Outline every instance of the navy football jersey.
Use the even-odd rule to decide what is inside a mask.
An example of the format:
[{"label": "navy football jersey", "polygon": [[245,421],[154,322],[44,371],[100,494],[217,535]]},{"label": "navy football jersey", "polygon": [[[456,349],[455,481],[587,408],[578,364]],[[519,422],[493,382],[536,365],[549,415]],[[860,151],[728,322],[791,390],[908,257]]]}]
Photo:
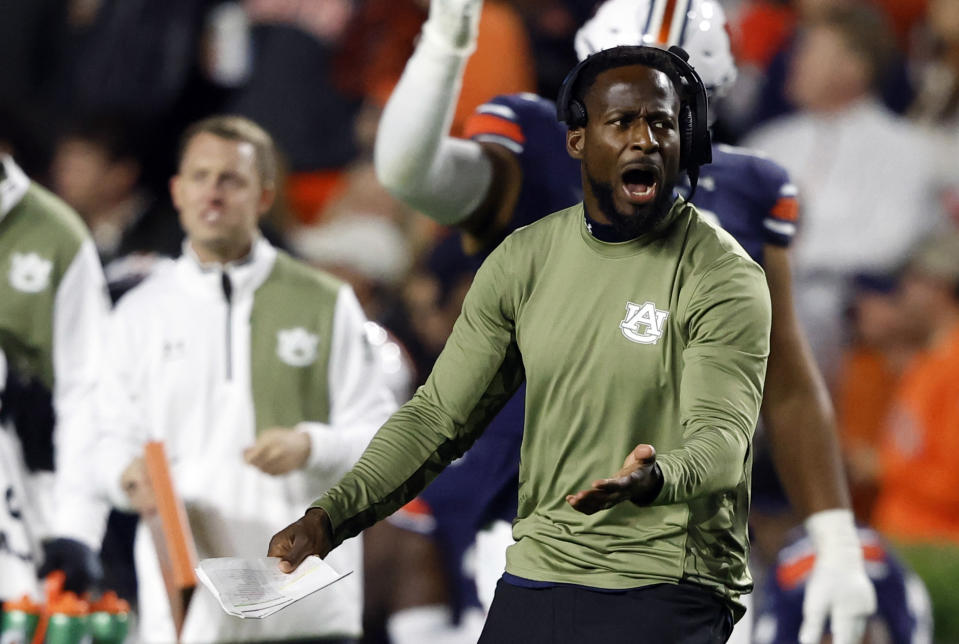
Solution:
[{"label": "navy football jersey", "polygon": [[[926,589],[920,579],[906,568],[885,546],[876,531],[860,527],[859,534],[867,573],[874,586],[877,598],[877,611],[870,621],[868,632],[881,631],[873,640],[901,644],[930,643],[932,639],[932,622],[930,601]],[[780,552],[777,561],[767,575],[763,599],[753,631],[754,644],[785,644],[797,642],[802,619],[802,608],[805,586],[815,562],[815,553],[810,538],[800,530]]]},{"label": "navy football jersey", "polygon": [[[691,199],[703,216],[712,218],[733,236],[755,261],[763,265],[763,248],[766,243],[787,248],[795,234],[799,211],[796,186],[790,182],[786,170],[760,153],[743,148],[720,144],[712,146],[713,162],[702,167],[696,192]],[[688,182],[678,188],[683,195],[688,194]]]},{"label": "navy football jersey", "polygon": [[[464,456],[439,475],[415,502],[395,513],[390,520],[395,525],[433,536],[439,544],[452,586],[454,609],[478,604],[468,556],[478,530],[495,519],[513,520],[516,515],[519,457],[523,431],[523,392],[521,388]],[[518,200],[507,233],[583,200],[580,163],[566,152],[566,126],[557,121],[554,102],[527,93],[499,96],[480,106],[465,124],[464,135],[476,141],[499,144],[515,154],[523,174]],[[744,149],[715,145],[712,165],[704,166],[693,201],[706,217],[713,217],[762,265],[763,244],[788,246],[795,231],[798,212],[795,188],[789,181],[786,171],[769,159]],[[676,190],[685,195],[689,187],[680,185]]]}]

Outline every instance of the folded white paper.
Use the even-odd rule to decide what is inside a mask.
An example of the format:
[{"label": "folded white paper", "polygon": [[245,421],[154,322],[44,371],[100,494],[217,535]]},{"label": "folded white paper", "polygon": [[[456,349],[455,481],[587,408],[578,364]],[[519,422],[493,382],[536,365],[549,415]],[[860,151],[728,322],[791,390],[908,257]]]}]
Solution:
[{"label": "folded white paper", "polygon": [[264,618],[316,591],[321,589],[349,575],[352,571],[340,574],[317,556],[309,556],[294,572],[287,574],[279,570],[279,559],[274,557],[253,559],[233,558],[215,558],[202,560],[195,570],[199,579],[217,599],[226,613],[243,618]]}]

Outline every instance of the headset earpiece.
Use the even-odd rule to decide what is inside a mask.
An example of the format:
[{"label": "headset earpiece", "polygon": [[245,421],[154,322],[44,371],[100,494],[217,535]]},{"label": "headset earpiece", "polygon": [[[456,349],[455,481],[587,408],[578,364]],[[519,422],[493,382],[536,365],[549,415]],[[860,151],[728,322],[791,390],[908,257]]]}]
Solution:
[{"label": "headset earpiece", "polygon": [[[681,167],[688,171],[692,166],[697,168],[696,174],[698,177],[698,166],[711,163],[711,138],[708,125],[708,96],[705,86],[695,69],[688,64],[689,55],[683,48],[673,45],[666,52],[674,57],[674,62],[679,69],[683,84],[682,106],[679,117],[682,140]],[[695,186],[692,174],[690,174],[691,183]]]},{"label": "headset earpiece", "polygon": [[584,127],[587,121],[585,106],[573,96],[573,92],[577,77],[590,58],[587,58],[577,64],[566,76],[563,82],[556,102],[557,118],[561,122],[565,123],[569,128]]},{"label": "headset earpiece", "polygon": [[569,115],[570,119],[568,123],[569,127],[585,127],[587,120],[587,116],[585,106],[577,99],[573,98],[570,102],[569,107]]},{"label": "headset earpiece", "polygon": [[693,156],[693,145],[695,124],[691,108],[688,104],[684,103],[681,106],[678,118],[681,141],[680,168],[684,170],[688,167]]}]

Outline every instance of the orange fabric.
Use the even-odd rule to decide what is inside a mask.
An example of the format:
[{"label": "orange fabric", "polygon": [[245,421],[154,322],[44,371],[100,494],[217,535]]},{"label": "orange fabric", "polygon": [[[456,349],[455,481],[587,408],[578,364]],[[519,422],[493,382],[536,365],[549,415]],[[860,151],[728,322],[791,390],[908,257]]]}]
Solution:
[{"label": "orange fabric", "polygon": [[765,70],[773,58],[782,48],[785,42],[792,33],[796,22],[795,12],[789,7],[764,1],[753,2],[751,7],[745,9],[738,23],[733,30],[733,49],[736,60],[741,64],[751,64]]},{"label": "orange fabric", "polygon": [[471,138],[478,134],[494,134],[503,136],[520,144],[525,144],[525,137],[520,126],[516,123],[492,114],[474,113],[466,121],[461,135],[465,138]]},{"label": "orange fabric", "polygon": [[887,367],[885,361],[879,353],[868,349],[860,348],[849,352],[845,359],[840,377],[836,404],[839,434],[842,444],[847,448],[863,444],[877,444],[894,395],[897,383],[896,375]]},{"label": "orange fabric", "polygon": [[294,214],[299,223],[308,225],[317,223],[320,214],[324,206],[342,189],[344,181],[344,172],[340,170],[321,171],[294,173],[288,176],[286,182],[287,197],[290,209]]},{"label": "orange fabric", "polygon": [[879,496],[874,517],[877,527],[886,534],[905,541],[921,541],[942,540],[959,543],[959,381],[959,324],[944,340],[915,359],[903,378],[880,448],[881,467]]},{"label": "orange fabric", "polygon": [[780,197],[769,213],[775,218],[792,222],[798,221],[799,217],[799,205],[798,200],[794,197]]}]

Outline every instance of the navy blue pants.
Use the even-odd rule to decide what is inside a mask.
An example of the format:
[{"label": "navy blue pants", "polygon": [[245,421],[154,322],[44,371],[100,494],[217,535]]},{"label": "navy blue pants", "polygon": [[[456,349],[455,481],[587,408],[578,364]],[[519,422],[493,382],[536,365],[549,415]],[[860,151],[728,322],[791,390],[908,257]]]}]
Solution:
[{"label": "navy blue pants", "polygon": [[691,584],[661,584],[620,592],[602,592],[574,586],[558,586],[537,589],[515,586],[500,579],[479,644],[612,644],[618,642],[660,644],[723,644],[729,639],[733,625],[731,610],[718,595],[700,586]]}]

